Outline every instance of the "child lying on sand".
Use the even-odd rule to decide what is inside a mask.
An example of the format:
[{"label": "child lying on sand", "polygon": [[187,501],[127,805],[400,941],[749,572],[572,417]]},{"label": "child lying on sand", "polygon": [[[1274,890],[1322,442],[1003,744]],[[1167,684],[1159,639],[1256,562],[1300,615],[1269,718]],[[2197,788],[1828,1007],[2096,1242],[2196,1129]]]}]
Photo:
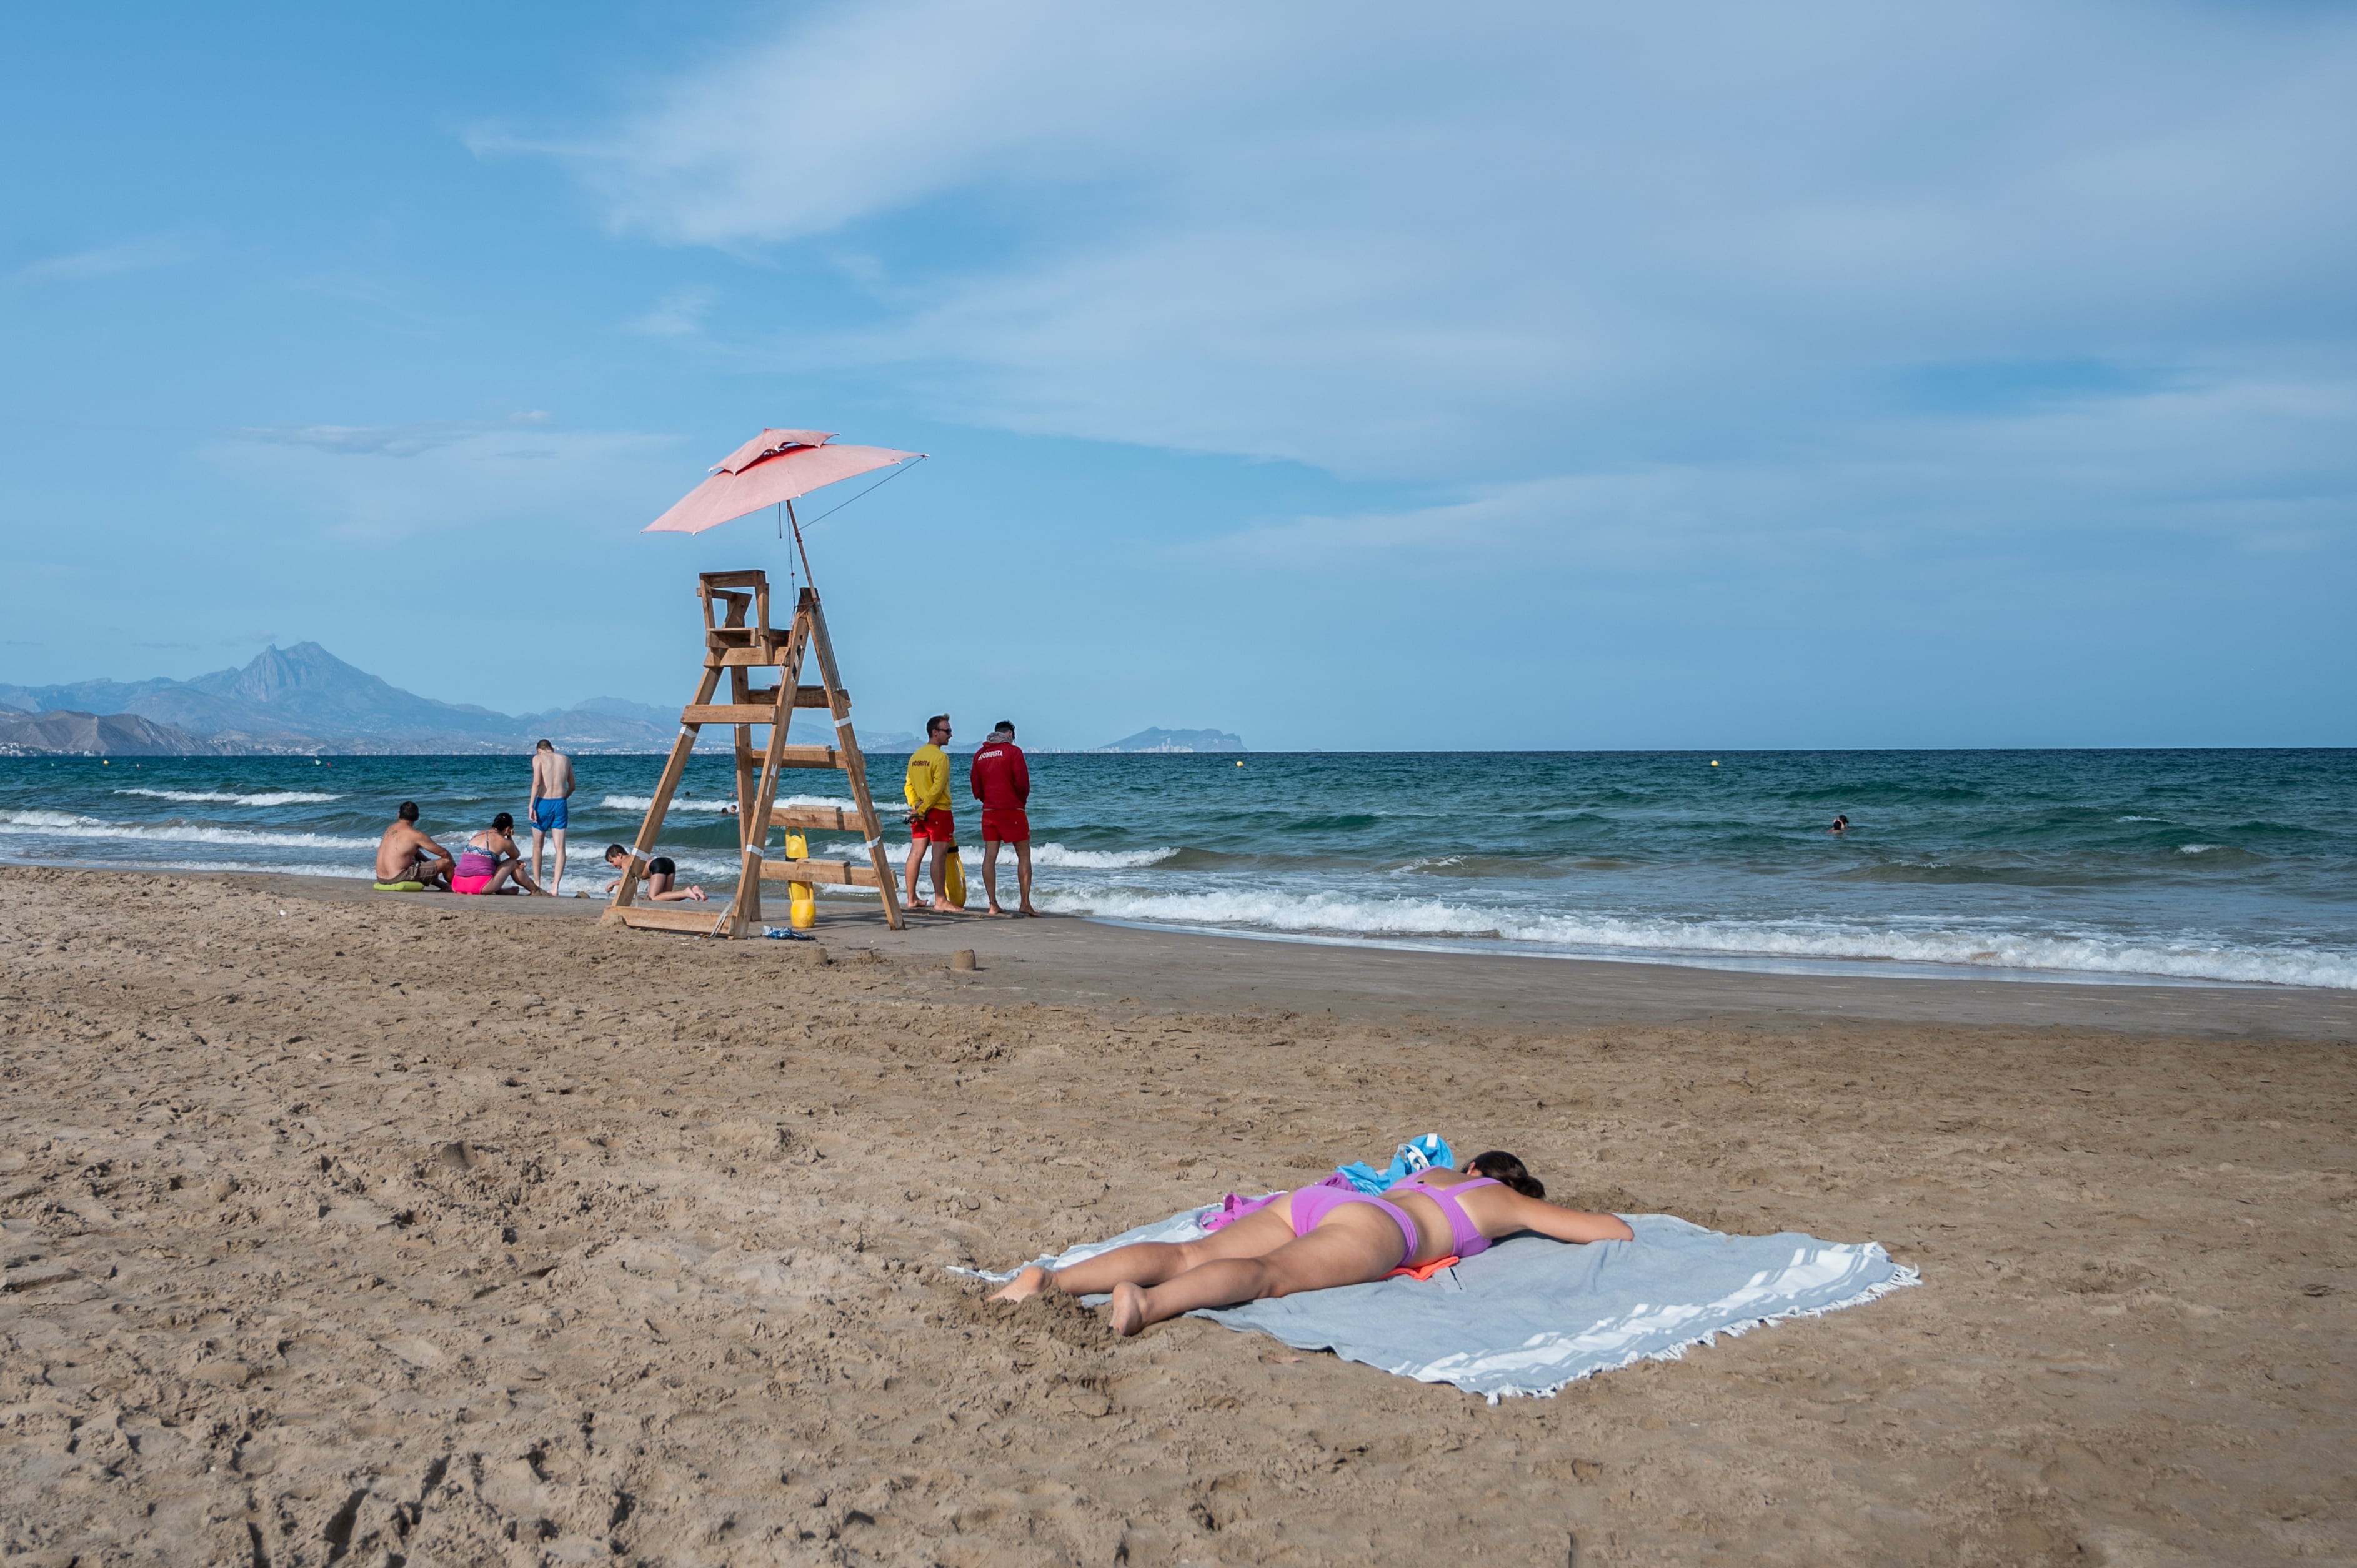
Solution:
[{"label": "child lying on sand", "polygon": [[1544,1202],[1544,1188],[1512,1155],[1495,1150],[1475,1157],[1468,1178],[1437,1165],[1390,1187],[1381,1197],[1323,1187],[1298,1189],[1199,1241],[1143,1242],[1114,1250],[1053,1273],[1034,1263],[989,1299],[1019,1302],[1051,1285],[1074,1295],[1112,1292],[1112,1326],[1124,1337],[1188,1311],[1382,1279],[1397,1269],[1421,1267],[1446,1258],[1476,1256],[1499,1237],[1527,1230],[1568,1242],[1632,1240],[1631,1229],[1616,1216],[1569,1210]]},{"label": "child lying on sand", "polygon": [[[675,864],[669,856],[654,856],[647,862],[645,878],[640,896],[654,901],[706,901],[708,896],[700,886],[675,886],[677,872]],[[604,855],[607,864],[619,871],[627,865],[630,852],[619,844],[610,844]],[[619,880],[607,888],[607,897],[612,897],[621,886]]]}]

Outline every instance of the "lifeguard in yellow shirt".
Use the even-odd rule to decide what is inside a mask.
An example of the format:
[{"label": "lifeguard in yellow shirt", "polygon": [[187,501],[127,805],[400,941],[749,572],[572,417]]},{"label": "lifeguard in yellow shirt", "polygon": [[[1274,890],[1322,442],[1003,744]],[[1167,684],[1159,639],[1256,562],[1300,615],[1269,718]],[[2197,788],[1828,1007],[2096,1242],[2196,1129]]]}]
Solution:
[{"label": "lifeguard in yellow shirt", "polygon": [[949,714],[938,714],[927,721],[928,742],[909,757],[903,793],[910,811],[911,847],[907,865],[906,905],[917,905],[920,862],[929,860],[934,895],[929,908],[937,912],[963,913],[946,897],[945,862],[955,838],[949,786],[950,764],[943,747],[952,736]]}]

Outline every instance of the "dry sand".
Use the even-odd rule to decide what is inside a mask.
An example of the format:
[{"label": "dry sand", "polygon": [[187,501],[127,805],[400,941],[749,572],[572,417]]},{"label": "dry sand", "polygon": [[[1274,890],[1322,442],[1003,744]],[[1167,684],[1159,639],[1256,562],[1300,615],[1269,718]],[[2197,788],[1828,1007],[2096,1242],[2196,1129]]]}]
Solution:
[{"label": "dry sand", "polygon": [[[716,943],[597,927],[587,905],[361,896],[328,883],[0,869],[1,1562],[414,1564],[538,1562],[988,1563],[2283,1563],[2357,1557],[2351,1402],[2351,998],[2295,993],[1850,982],[1278,946],[1050,922],[932,922],[905,937],[835,916],[826,944]],[[1925,1288],[1496,1407],[1186,1319],[1123,1344],[1070,1302],[994,1309],[949,1264],[1010,1262],[1233,1191],[1288,1185],[1425,1130],[1518,1150],[1567,1202],[1887,1243]],[[980,948],[982,972],[952,979],[943,955]]]}]

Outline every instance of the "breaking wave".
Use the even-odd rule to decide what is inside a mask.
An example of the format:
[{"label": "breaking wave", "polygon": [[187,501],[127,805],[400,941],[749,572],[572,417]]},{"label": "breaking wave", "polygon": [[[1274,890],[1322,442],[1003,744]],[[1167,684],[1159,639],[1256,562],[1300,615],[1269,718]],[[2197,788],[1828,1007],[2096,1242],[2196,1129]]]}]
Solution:
[{"label": "breaking wave", "polygon": [[1835,923],[1777,925],[1487,909],[1441,899],[1369,898],[1336,892],[1293,894],[1266,888],[1168,893],[1059,888],[1042,890],[1039,901],[1054,911],[1132,920],[1345,937],[1482,940],[1542,944],[1549,950],[1587,953],[1902,961],[1975,969],[2042,971],[2357,989],[2357,955],[2296,948],[2262,949],[2190,940],[2175,942],[1971,930],[1902,930]]},{"label": "breaking wave", "polygon": [[[781,796],[774,800],[775,808],[807,807],[856,811],[857,802],[846,798],[811,796]],[[717,815],[727,811],[735,803],[733,796],[699,799],[674,799],[669,808],[671,811],[696,811]],[[599,803],[608,810],[642,813],[652,808],[653,800],[651,795],[606,795]]]},{"label": "breaking wave", "polygon": [[1143,868],[1168,859],[1180,853],[1175,848],[1168,846],[1138,851],[1095,851],[1069,849],[1060,843],[1050,842],[1033,844],[1032,854],[1035,866],[1104,870]]},{"label": "breaking wave", "polygon": [[277,832],[195,824],[149,824],[117,822],[64,812],[38,811],[0,811],[0,834],[142,843],[178,843],[280,849],[356,849],[373,852],[378,841],[374,838],[303,832]]},{"label": "breaking wave", "polygon": [[261,807],[297,804],[328,803],[344,799],[340,794],[294,790],[243,793],[222,791],[193,791],[130,788],[114,789],[113,794],[155,799],[185,803],[213,803]]}]

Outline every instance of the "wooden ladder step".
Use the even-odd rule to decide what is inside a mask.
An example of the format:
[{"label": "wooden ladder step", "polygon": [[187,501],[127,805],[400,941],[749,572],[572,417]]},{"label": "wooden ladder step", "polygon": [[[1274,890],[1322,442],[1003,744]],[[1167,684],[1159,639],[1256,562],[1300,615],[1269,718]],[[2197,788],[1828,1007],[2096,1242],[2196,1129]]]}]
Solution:
[{"label": "wooden ladder step", "polygon": [[796,806],[772,808],[771,826],[790,830],[864,832],[864,827],[856,811],[839,808]]},{"label": "wooden ladder step", "polygon": [[606,911],[603,919],[634,929],[665,930],[726,938],[733,936],[737,911],[732,901],[716,899],[692,907],[672,906],[637,906]]},{"label": "wooden ladder step", "polygon": [[763,879],[813,885],[879,886],[879,880],[872,865],[856,862],[810,859],[799,860],[763,860],[760,874]]},{"label": "wooden ladder step", "polygon": [[681,722],[684,725],[770,725],[776,722],[779,710],[774,703],[688,704],[683,709]]}]

